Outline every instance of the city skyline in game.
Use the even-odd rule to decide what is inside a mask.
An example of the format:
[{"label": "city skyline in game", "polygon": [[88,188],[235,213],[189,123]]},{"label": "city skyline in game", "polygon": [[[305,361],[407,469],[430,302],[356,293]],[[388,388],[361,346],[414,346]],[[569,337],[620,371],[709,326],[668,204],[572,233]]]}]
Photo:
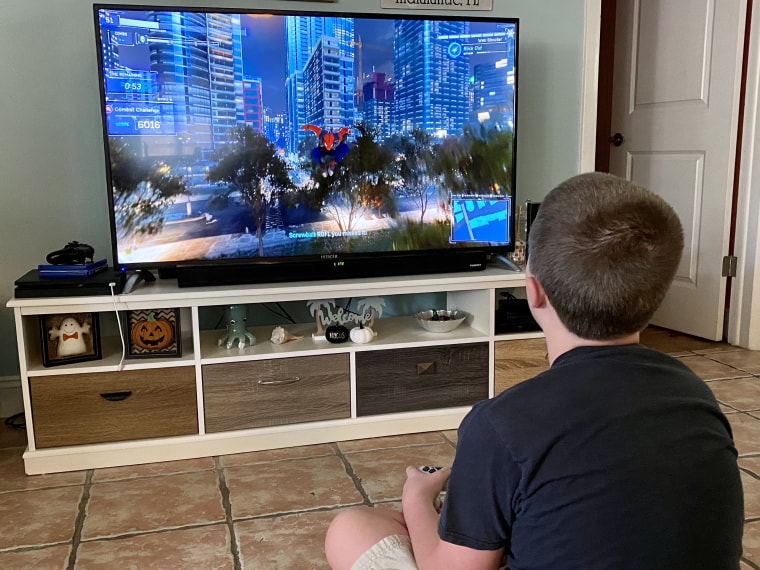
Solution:
[{"label": "city skyline in game", "polygon": [[318,255],[340,253],[472,247],[482,243],[513,245],[513,145],[516,93],[516,22],[487,19],[438,19],[310,14],[299,15],[101,8],[98,12],[104,120],[108,144],[113,222],[118,263],[172,262],[181,260]]}]

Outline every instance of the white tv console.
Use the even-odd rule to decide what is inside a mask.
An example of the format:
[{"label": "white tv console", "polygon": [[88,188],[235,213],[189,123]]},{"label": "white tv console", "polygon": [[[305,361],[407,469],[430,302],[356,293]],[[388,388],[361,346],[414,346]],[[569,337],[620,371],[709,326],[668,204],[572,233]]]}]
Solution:
[{"label": "white tv console", "polygon": [[[542,332],[496,335],[493,330],[499,289],[524,290],[524,274],[492,267],[480,272],[328,281],[179,289],[172,280],[160,280],[125,295],[54,298],[12,298],[6,305],[14,309],[28,442],[24,457],[26,473],[36,474],[230,454],[266,449],[455,428],[475,401],[491,396],[547,367]],[[257,340],[253,346],[227,349],[216,342],[225,331],[204,327],[204,312],[235,304],[255,304],[337,298],[405,295],[437,292],[445,297],[445,308],[465,310],[469,315],[464,324],[448,334],[425,332],[411,316],[414,312],[435,307],[413,307],[407,315],[378,318],[373,327],[378,335],[369,344],[334,344],[312,339],[316,320],[281,325],[303,339],[278,345],[269,342],[272,326],[250,328]],[[115,311],[179,308],[183,347],[180,356],[123,361]],[[86,313],[100,314],[102,359],[49,367],[42,365],[40,315]]]}]

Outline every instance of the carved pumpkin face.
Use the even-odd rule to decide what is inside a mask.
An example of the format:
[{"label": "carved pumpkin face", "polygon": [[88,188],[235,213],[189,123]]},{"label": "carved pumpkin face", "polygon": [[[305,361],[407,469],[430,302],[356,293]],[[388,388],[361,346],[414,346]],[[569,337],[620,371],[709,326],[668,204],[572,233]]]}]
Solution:
[{"label": "carved pumpkin face", "polygon": [[169,321],[161,319],[155,319],[155,314],[151,311],[146,319],[138,321],[134,323],[131,334],[131,339],[134,345],[144,349],[156,351],[165,349],[171,345],[174,339],[174,329]]}]

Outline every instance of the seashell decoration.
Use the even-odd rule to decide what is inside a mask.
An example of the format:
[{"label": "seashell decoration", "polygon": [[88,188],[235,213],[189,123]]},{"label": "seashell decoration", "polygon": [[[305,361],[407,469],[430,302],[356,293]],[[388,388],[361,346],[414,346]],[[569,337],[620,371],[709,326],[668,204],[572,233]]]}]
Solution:
[{"label": "seashell decoration", "polygon": [[304,337],[294,335],[288,332],[284,327],[280,326],[276,326],[273,330],[270,339],[273,344],[282,344],[287,342],[301,339]]}]

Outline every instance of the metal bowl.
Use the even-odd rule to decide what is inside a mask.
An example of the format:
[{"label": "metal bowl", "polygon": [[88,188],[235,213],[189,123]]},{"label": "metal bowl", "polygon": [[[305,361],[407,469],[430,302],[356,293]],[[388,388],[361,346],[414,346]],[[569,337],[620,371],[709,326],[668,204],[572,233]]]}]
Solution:
[{"label": "metal bowl", "polygon": [[[464,311],[456,310],[427,310],[415,314],[414,317],[420,325],[427,331],[437,333],[448,333],[455,329],[464,322],[468,315]],[[433,320],[437,314],[439,320]]]}]

